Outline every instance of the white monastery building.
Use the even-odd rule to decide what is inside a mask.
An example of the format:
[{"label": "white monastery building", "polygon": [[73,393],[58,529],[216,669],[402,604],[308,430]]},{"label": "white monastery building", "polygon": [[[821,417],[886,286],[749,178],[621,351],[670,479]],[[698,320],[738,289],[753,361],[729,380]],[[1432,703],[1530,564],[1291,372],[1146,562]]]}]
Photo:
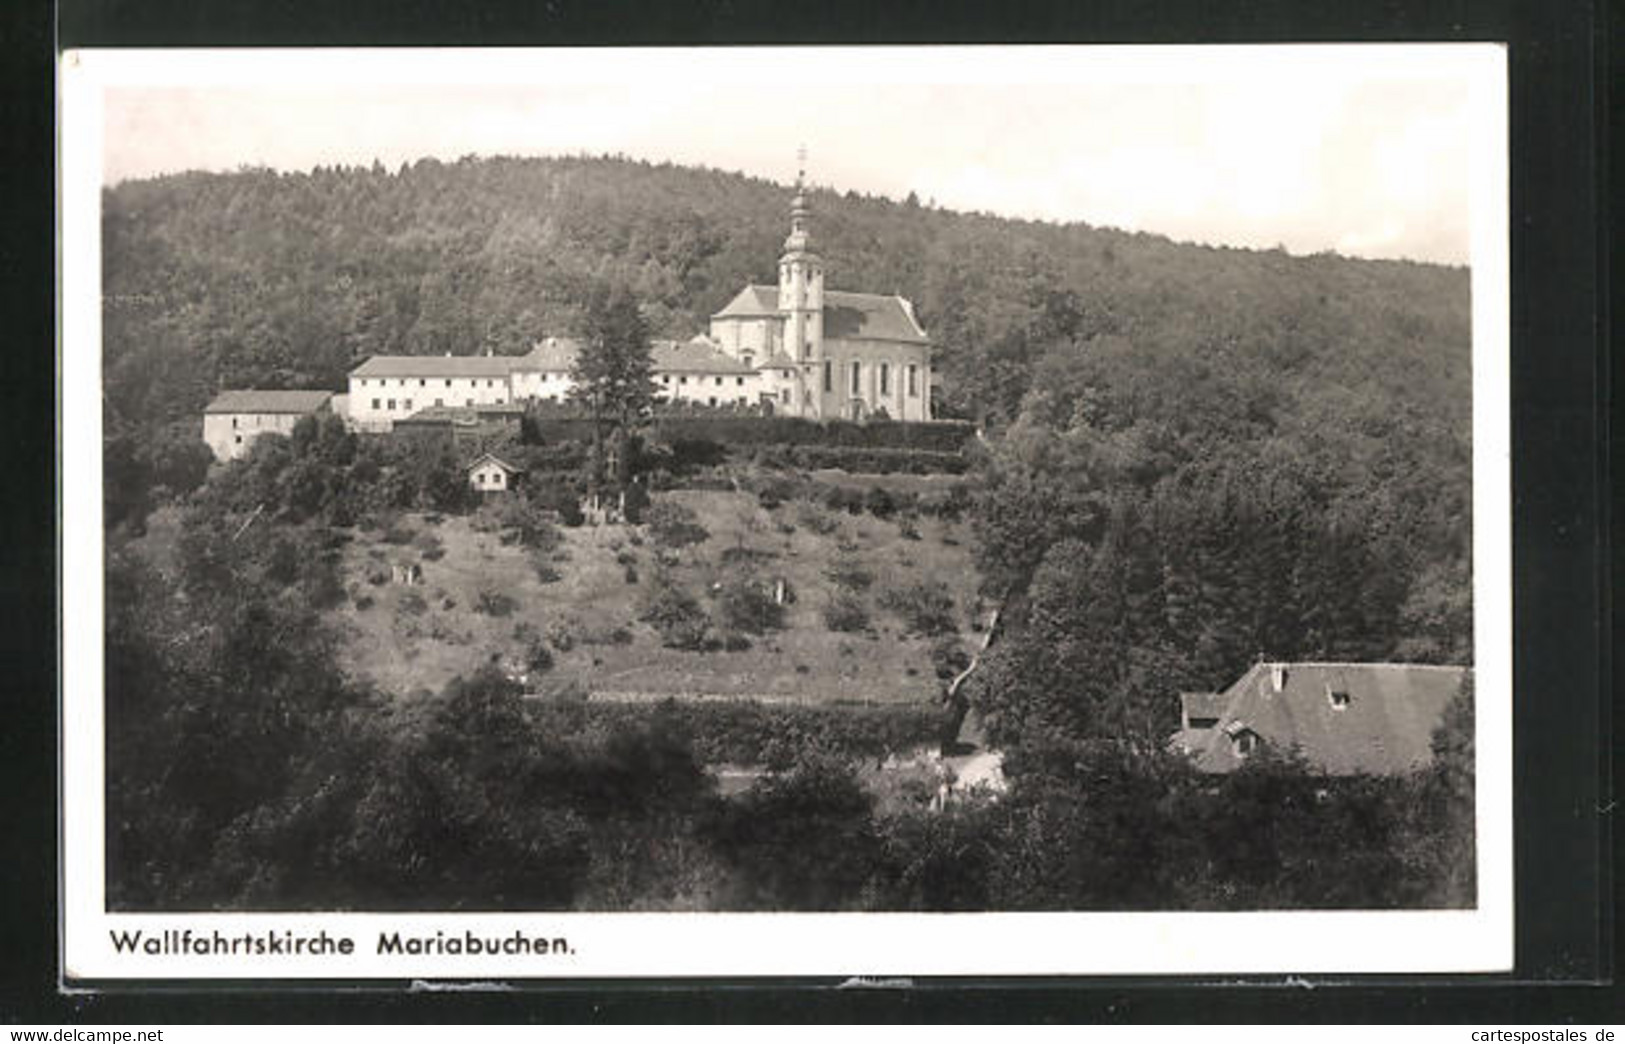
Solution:
[{"label": "white monastery building", "polygon": [[272,432],[287,436],[301,417],[327,410],[334,395],[325,391],[247,390],[233,390],[220,393],[204,410],[204,439],[220,462],[244,456],[259,435]]},{"label": "white monastery building", "polygon": [[[931,344],[907,300],[898,296],[825,290],[823,260],[812,250],[808,208],[799,178],[776,286],[748,285],[711,318],[709,333],[684,341],[655,341],[652,346],[653,377],[665,398],[714,406],[756,406],[775,414],[822,419],[863,420],[878,416],[911,421],[930,420]],[[570,374],[579,344],[567,338],[547,337],[522,356],[374,356],[350,371],[347,418],[357,430],[382,431],[426,408],[462,408],[565,399],[572,385]]]}]

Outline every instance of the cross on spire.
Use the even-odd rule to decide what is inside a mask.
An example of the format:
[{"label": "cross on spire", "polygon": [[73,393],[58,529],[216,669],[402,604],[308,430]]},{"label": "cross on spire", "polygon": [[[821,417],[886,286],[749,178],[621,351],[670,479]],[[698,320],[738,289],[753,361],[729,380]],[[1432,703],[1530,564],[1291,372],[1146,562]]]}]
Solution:
[{"label": "cross on spire", "polygon": [[807,149],[803,143],[797,150],[798,169],[797,176],[797,187],[799,188],[804,184],[805,178],[805,170]]}]

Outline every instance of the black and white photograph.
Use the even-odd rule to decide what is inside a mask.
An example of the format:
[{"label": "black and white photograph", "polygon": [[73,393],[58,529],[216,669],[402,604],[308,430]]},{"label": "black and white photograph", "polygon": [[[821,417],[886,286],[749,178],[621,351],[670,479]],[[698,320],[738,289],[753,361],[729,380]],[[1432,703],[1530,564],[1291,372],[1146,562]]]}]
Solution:
[{"label": "black and white photograph", "polygon": [[451,51],[70,52],[63,61],[64,942],[70,978],[316,978],[1493,971],[1511,966],[1511,864],[1505,63],[1493,44],[1209,47],[801,47]]}]

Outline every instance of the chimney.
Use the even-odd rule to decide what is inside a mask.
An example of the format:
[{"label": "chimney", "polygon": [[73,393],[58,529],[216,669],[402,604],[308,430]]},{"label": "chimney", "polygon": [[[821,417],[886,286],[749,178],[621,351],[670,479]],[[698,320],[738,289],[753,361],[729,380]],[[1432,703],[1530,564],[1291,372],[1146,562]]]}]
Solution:
[{"label": "chimney", "polygon": [[1285,664],[1277,663],[1271,666],[1270,673],[1272,690],[1278,693],[1284,690],[1287,674],[1287,669]]}]

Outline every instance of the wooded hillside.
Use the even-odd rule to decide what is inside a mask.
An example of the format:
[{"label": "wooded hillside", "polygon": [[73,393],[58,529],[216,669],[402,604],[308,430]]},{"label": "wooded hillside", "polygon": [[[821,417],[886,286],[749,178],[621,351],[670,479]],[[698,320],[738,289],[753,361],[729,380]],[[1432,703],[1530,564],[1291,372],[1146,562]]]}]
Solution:
[{"label": "wooded hillside", "polygon": [[[495,590],[474,597],[509,652],[434,692],[389,698],[344,670],[346,632],[326,625],[322,611],[380,614],[385,544],[445,556],[441,533],[408,533],[401,513],[446,514],[444,534],[473,532],[472,498],[454,444],[357,436],[333,418],[260,439],[246,458],[215,470],[197,416],[218,387],[339,387],[354,360],[372,353],[523,352],[538,336],[574,332],[590,287],[629,285],[657,336],[689,336],[745,282],[770,282],[786,227],[787,189],[737,175],[608,159],[492,160],[292,174],[176,175],[107,190],[104,258],[110,902],[119,909],[1226,909],[1468,906],[1474,901],[1471,691],[1433,734],[1434,766],[1403,777],[1324,779],[1287,751],[1266,751],[1232,777],[1207,778],[1167,749],[1182,690],[1219,691],[1257,659],[1471,661],[1470,301],[1465,269],[1183,246],[1158,237],[951,213],[916,204],[815,191],[814,233],[833,287],[907,295],[938,346],[942,415],[974,416],[986,429],[964,449],[885,441],[878,425],[839,433],[727,416],[665,418],[624,461],[671,501],[730,502],[740,520],[717,553],[756,562],[744,540],[791,540],[836,590],[763,628],[774,642],[835,641],[866,630],[866,612],[917,613],[943,572],[972,587],[938,606],[1000,605],[998,638],[960,694],[1003,753],[1010,792],[934,810],[930,778],[880,784],[859,774],[879,730],[832,711],[817,728],[788,713],[717,716],[682,705],[602,722],[577,698],[526,699],[496,662],[523,649],[529,671],[612,668],[614,659]],[[669,569],[632,618],[593,622],[611,644],[738,658],[746,648],[705,634],[711,620],[735,630],[778,607],[758,583],[672,583]],[[520,452],[540,482],[501,508],[504,528],[529,554],[570,549],[545,516],[578,526],[586,443],[569,441],[569,418],[531,419]],[[853,566],[861,532],[919,542],[924,515],[968,519],[975,569],[877,545],[920,566],[907,589]],[[707,539],[701,513],[653,505],[646,525],[592,559],[617,592],[657,575],[637,540],[676,549]],[[886,454],[953,456],[969,473],[943,495],[893,496],[844,471],[897,470]],[[970,662],[952,627],[914,622],[941,680]],[[771,771],[742,795],[722,795],[706,760],[771,760]],[[407,635],[436,616],[415,588],[389,598]],[[179,519],[172,547],[137,536],[153,504]],[[830,564],[798,530],[853,536]],[[909,738],[939,705],[916,700],[893,725]],[[572,581],[543,556],[525,590]],[[347,590],[341,563],[370,570]],[[469,602],[446,590],[441,614]]]},{"label": "wooded hillside", "polygon": [[[218,386],[339,386],[352,361],[373,353],[522,352],[539,336],[572,329],[586,280],[607,278],[632,285],[659,336],[690,336],[746,282],[771,282],[787,225],[788,188],[744,175],[606,158],[496,159],[295,173],[184,174],[121,184],[105,192],[104,313],[109,401],[118,421],[147,422],[195,415]],[[1162,385],[1188,386],[1189,370],[1218,372],[1235,387],[1223,407],[1240,415],[1276,409],[1383,423],[1396,412],[1425,412],[1453,436],[1466,439],[1469,283],[1464,269],[1180,245],[1154,236],[958,213],[849,193],[813,191],[813,234],[833,287],[905,295],[937,342],[946,412],[1003,419],[1014,417],[1037,361],[1050,346],[1121,337],[1144,393],[1155,399]]]}]

